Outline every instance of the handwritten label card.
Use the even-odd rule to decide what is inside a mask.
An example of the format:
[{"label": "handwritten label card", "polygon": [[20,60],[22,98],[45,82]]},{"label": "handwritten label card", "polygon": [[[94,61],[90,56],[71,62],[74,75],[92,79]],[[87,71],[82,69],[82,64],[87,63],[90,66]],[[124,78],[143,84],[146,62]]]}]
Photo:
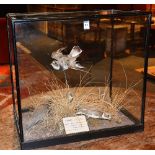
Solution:
[{"label": "handwritten label card", "polygon": [[75,117],[69,117],[63,118],[63,122],[65,129],[66,134],[69,134],[82,132],[89,131],[89,128],[87,123],[86,118],[85,116],[77,116]]}]

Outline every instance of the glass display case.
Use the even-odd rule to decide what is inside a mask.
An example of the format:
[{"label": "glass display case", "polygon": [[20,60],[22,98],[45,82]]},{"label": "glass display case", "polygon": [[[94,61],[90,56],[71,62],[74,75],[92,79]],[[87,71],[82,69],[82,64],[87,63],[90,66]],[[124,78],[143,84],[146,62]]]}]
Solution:
[{"label": "glass display case", "polygon": [[[66,143],[116,135],[144,130],[144,117],[147,73],[149,33],[151,17],[150,12],[132,11],[104,10],[99,11],[42,13],[22,14],[18,14],[11,13],[7,15],[7,23],[9,43],[10,61],[14,116],[22,149],[30,149]],[[137,71],[142,68],[142,72]]]}]

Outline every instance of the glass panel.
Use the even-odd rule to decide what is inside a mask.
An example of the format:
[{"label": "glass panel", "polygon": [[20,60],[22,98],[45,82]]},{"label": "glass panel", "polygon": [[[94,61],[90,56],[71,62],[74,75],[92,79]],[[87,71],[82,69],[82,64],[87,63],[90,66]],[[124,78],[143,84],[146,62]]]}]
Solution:
[{"label": "glass panel", "polygon": [[118,21],[114,22],[116,23],[114,27],[114,54],[113,75],[113,92],[114,98],[113,96],[114,99],[117,95],[116,100],[120,101],[123,103],[118,103],[124,108],[134,117],[140,121],[141,117],[141,105],[142,101],[143,81],[143,75],[141,72],[144,66],[144,55],[145,57],[144,50],[144,41],[146,33],[145,17],[143,16],[134,16],[130,17],[126,16],[128,17],[124,17]]}]

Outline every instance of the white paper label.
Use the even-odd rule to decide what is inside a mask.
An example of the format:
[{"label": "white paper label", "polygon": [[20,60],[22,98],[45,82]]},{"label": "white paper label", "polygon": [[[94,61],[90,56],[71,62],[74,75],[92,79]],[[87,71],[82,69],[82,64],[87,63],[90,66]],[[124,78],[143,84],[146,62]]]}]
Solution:
[{"label": "white paper label", "polygon": [[90,20],[86,21],[83,22],[84,30],[89,30],[90,28],[90,22],[89,21]]},{"label": "white paper label", "polygon": [[77,116],[75,117],[69,117],[63,118],[63,122],[65,129],[66,134],[69,134],[82,132],[89,131],[89,128],[87,123],[86,118],[85,116]]}]

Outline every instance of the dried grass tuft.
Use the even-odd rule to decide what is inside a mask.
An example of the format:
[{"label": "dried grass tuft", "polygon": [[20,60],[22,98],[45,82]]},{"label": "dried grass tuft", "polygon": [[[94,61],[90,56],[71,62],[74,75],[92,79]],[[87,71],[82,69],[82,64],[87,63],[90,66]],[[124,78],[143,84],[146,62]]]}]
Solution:
[{"label": "dried grass tuft", "polygon": [[[50,111],[47,116],[44,120],[42,124],[42,128],[53,125],[52,126],[56,132],[57,131],[63,132],[64,130],[63,124],[62,122],[62,118],[71,116],[75,116],[78,109],[80,108],[84,108],[91,109],[103,112],[109,113],[112,115],[112,119],[119,123],[121,123],[121,119],[119,114],[121,109],[128,106],[129,100],[127,100],[129,93],[133,93],[139,98],[138,94],[134,91],[134,87],[139,84],[141,80],[129,87],[127,85],[127,77],[124,68],[123,68],[126,80],[126,87],[125,89],[119,88],[113,90],[113,92],[112,99],[109,95],[109,80],[105,80],[104,87],[94,87],[96,86],[91,87],[90,85],[96,82],[92,82],[91,74],[90,72],[91,68],[82,76],[80,76],[80,80],[78,85],[77,86],[72,88],[67,84],[68,85],[65,84],[61,81],[52,73],[52,79],[48,81],[44,82],[44,86],[46,90],[47,91],[41,92],[40,91],[40,98],[36,98],[30,94],[32,93],[28,87],[28,90],[30,98],[30,99],[34,107],[36,107],[40,105],[41,104],[40,99],[41,98],[45,99],[47,104],[49,104],[49,109]],[[69,104],[67,94],[70,93],[73,95],[73,99]]]}]

